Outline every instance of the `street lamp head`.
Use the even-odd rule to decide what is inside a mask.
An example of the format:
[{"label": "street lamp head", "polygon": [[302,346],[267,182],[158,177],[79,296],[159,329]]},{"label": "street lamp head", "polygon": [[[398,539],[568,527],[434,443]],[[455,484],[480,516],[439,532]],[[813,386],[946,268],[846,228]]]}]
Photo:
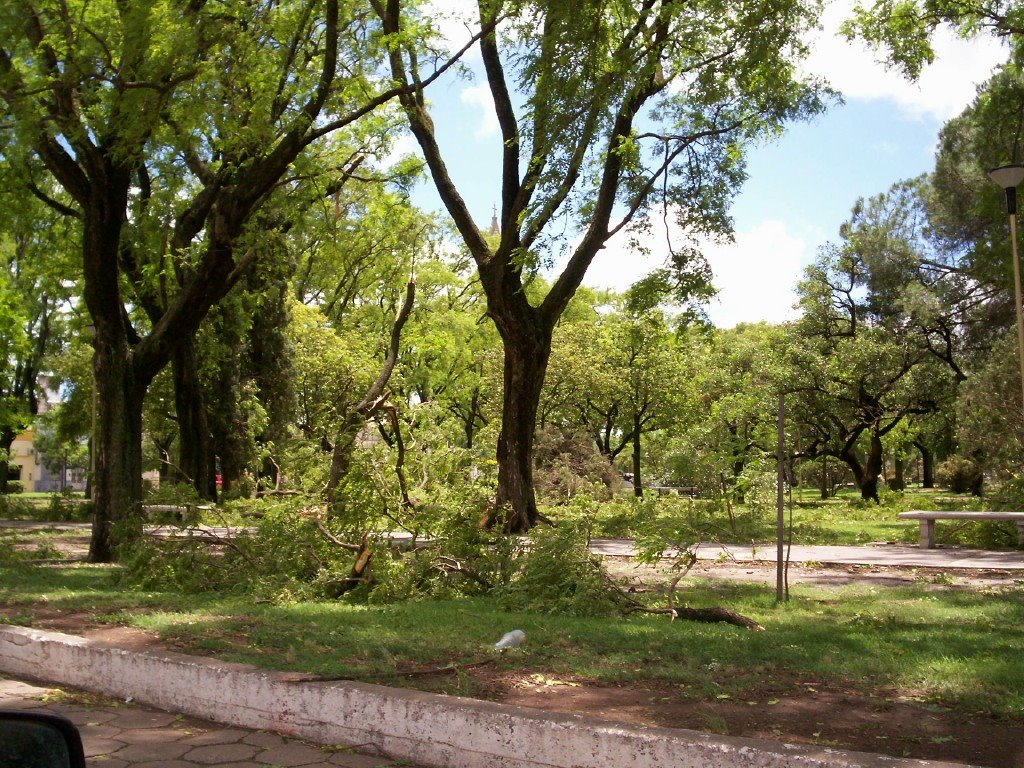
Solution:
[{"label": "street lamp head", "polygon": [[1024,165],[1011,164],[996,168],[988,172],[989,178],[1005,190],[1008,215],[1016,215],[1016,187],[1024,181]]},{"label": "street lamp head", "polygon": [[989,171],[987,175],[998,185],[1004,189],[1014,188],[1021,184],[1024,179],[1024,165],[1011,164],[999,167]]}]

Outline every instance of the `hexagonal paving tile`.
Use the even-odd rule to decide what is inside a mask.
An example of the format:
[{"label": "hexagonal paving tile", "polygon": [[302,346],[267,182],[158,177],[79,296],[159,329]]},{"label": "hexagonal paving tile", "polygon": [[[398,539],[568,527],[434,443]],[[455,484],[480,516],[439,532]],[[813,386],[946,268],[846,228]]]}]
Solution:
[{"label": "hexagonal paving tile", "polygon": [[113,757],[105,756],[89,759],[89,768],[135,768],[126,761]]},{"label": "hexagonal paving tile", "polygon": [[165,728],[149,728],[132,730],[127,732],[130,737],[132,743],[142,744],[145,743],[163,743],[182,740],[188,737],[186,734],[174,727],[167,727]]},{"label": "hexagonal paving tile", "polygon": [[319,765],[326,760],[327,756],[322,750],[299,742],[293,742],[275,748],[269,749],[256,756],[257,762],[290,768],[296,766],[302,766],[314,764]]},{"label": "hexagonal paving tile", "polygon": [[139,710],[126,710],[118,715],[110,724],[127,729],[137,729],[160,728],[172,724],[175,720],[175,715],[163,712]]},{"label": "hexagonal paving tile", "polygon": [[116,757],[130,762],[153,761],[172,761],[180,758],[193,747],[178,742],[168,742],[166,743],[132,743],[113,754]]},{"label": "hexagonal paving tile", "polygon": [[103,708],[89,710],[86,714],[88,715],[85,723],[79,724],[84,726],[103,725],[118,717],[119,711]]},{"label": "hexagonal paving tile", "polygon": [[255,756],[259,749],[253,746],[236,743],[195,747],[184,755],[187,760],[206,765],[217,765],[228,762],[249,760]]},{"label": "hexagonal paving tile", "polygon": [[126,746],[124,742],[112,739],[98,738],[92,738],[86,737],[83,733],[83,745],[86,758],[92,758],[104,755],[111,755]]},{"label": "hexagonal paving tile", "polygon": [[80,733],[83,739],[89,738],[92,739],[118,739],[124,730],[111,726],[105,725],[87,725],[79,728]]},{"label": "hexagonal paving tile", "polygon": [[244,743],[264,748],[271,748],[280,746],[286,743],[284,738],[277,734],[265,731],[258,731],[246,735],[241,741]]},{"label": "hexagonal paving tile", "polygon": [[241,741],[248,733],[239,729],[229,728],[215,728],[210,730],[194,733],[184,739],[184,743],[190,744],[196,746],[200,746],[233,743]]}]

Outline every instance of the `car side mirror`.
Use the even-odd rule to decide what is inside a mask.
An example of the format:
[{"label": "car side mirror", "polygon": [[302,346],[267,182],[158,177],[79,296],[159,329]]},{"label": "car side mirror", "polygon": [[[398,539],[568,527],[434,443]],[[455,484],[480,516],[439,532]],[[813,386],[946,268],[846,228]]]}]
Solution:
[{"label": "car side mirror", "polygon": [[0,768],[86,768],[83,746],[78,729],[70,720],[58,715],[42,712],[10,710],[0,710]]}]

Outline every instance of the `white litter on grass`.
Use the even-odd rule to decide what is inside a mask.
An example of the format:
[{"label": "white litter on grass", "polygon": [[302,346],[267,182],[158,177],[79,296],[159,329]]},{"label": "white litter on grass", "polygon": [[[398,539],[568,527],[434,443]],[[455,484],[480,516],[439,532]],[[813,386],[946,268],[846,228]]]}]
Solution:
[{"label": "white litter on grass", "polygon": [[506,633],[494,646],[494,650],[504,650],[510,648],[518,648],[525,640],[526,636],[523,631],[517,629]]}]

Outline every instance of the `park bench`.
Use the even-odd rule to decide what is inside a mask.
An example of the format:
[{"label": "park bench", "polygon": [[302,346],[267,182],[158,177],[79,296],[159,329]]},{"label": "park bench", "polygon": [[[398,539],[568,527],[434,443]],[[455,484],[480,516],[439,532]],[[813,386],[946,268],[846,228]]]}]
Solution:
[{"label": "park bench", "polygon": [[940,519],[961,520],[1011,520],[1016,522],[1018,534],[1018,543],[1024,544],[1024,512],[984,511],[909,511],[897,514],[900,519],[914,519],[920,521],[920,547],[930,549],[935,548],[935,521]]}]

